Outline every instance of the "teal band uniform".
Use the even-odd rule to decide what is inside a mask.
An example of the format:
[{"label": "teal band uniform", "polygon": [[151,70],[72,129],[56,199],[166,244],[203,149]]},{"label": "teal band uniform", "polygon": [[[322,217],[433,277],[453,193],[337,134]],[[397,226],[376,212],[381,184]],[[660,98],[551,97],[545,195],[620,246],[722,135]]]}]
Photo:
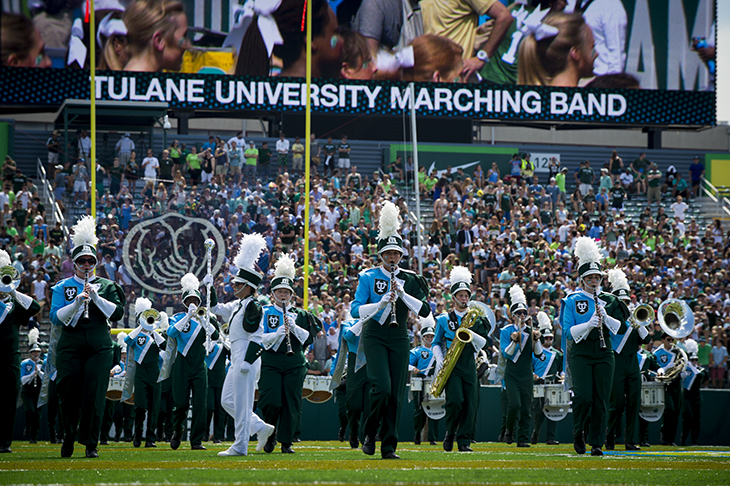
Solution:
[{"label": "teal band uniform", "polygon": [[367,364],[355,372],[355,366],[357,358],[357,351],[359,344],[359,337],[351,332],[351,327],[357,321],[351,320],[345,320],[341,326],[341,332],[346,343],[346,352],[348,353],[347,364],[347,377],[346,398],[347,420],[351,440],[356,439],[360,441],[364,440],[364,431],[362,426],[369,411],[369,396],[370,384],[368,380]]},{"label": "teal band uniform", "polygon": [[[472,343],[466,344],[445,385],[446,401],[446,414],[445,419],[446,433],[455,438],[456,443],[460,446],[468,446],[474,438],[476,418],[478,407],[479,384],[477,378],[475,355],[478,350],[472,344],[476,341],[472,340]],[[442,314],[436,318],[435,334],[433,344],[441,347],[445,358],[454,341],[456,331],[460,326],[466,311],[462,313],[453,311],[446,314]],[[482,317],[477,317],[470,328],[472,332],[484,338],[489,342],[489,329],[487,320]]]},{"label": "teal band uniform", "polygon": [[[533,341],[529,331],[529,327],[520,328],[513,323],[502,328],[500,332],[500,352],[506,360],[504,379],[504,384],[508,401],[508,410],[506,420],[506,430],[511,431],[514,438],[517,442],[527,442],[531,417],[531,409],[533,394],[533,374],[532,369]],[[512,341],[511,336],[513,332],[520,332],[519,344],[512,355],[505,352]]]},{"label": "teal band uniform", "polygon": [[[413,399],[414,405],[414,414],[413,419],[415,434],[416,438],[420,436],[424,427],[428,424],[427,437],[428,441],[439,441],[439,421],[431,419],[426,414],[421,404],[423,400],[424,391],[414,393]],[[433,376],[434,371],[433,360],[433,349],[425,346],[419,346],[411,349],[409,357],[409,366],[413,366],[419,370],[428,370],[427,373],[419,373],[415,376],[422,378],[429,376]]]},{"label": "teal band uniform", "polygon": [[[156,440],[157,419],[159,414],[160,400],[160,387],[158,380],[160,369],[160,361],[158,341],[162,341],[162,337],[153,330],[154,335],[142,332],[140,327],[124,339],[128,346],[128,360],[133,354],[135,361],[134,386],[134,404],[135,436],[140,440],[151,442]],[[147,417],[147,430],[143,436],[143,425]]]},{"label": "teal band uniform", "polygon": [[262,353],[261,377],[259,381],[259,408],[265,422],[275,426],[278,441],[283,445],[289,445],[293,443],[297,420],[301,410],[302,390],[307,368],[304,352],[322,328],[319,320],[312,313],[291,307],[287,308],[287,314],[302,331],[303,342],[298,338],[296,330],[292,327],[290,331],[290,338],[293,356],[286,356],[286,338],[282,337],[278,344],[270,347],[266,344],[269,340],[275,341],[277,334],[277,330],[284,325],[284,317],[282,309],[276,305],[268,305],[263,307],[262,323],[264,331],[264,347],[268,349]]},{"label": "teal band uniform", "polygon": [[683,446],[689,440],[689,445],[694,445],[698,444],[701,421],[701,406],[702,402],[701,398],[700,389],[703,383],[709,379],[709,371],[703,368],[699,368],[690,363],[687,368],[687,376],[682,380],[684,389],[683,398],[682,421],[682,430],[681,439]]},{"label": "teal band uniform", "polygon": [[109,331],[110,323],[121,319],[124,314],[125,294],[119,285],[106,279],[93,277],[89,279],[89,284],[98,288],[96,292],[101,300],[104,311],[94,302],[90,300],[88,304],[89,318],[74,318],[67,326],[59,317],[59,311],[68,305],[72,305],[77,295],[83,292],[84,280],[75,276],[60,281],[53,288],[50,317],[53,324],[62,327],[62,332],[57,345],[56,366],[58,370],[57,387],[60,408],[64,424],[64,434],[67,439],[77,437],[78,442],[90,448],[96,448],[100,434],[101,422],[105,407],[105,397],[109,381],[109,372],[113,364],[112,342]]},{"label": "teal band uniform", "polygon": [[[173,424],[174,434],[182,435],[183,423],[187,418],[187,412],[191,402],[190,395],[192,390],[192,417],[190,431],[190,446],[200,445],[206,432],[205,422],[207,418],[207,368],[205,362],[207,354],[205,348],[206,334],[202,324],[195,318],[189,319],[182,332],[174,325],[185,317],[186,313],[178,313],[171,318],[167,333],[169,337],[176,340],[178,353],[172,368],[171,376],[172,382],[172,395],[174,404],[173,413]],[[219,324],[215,317],[211,315],[211,323],[216,329],[211,336],[211,340],[216,341],[219,336]]]},{"label": "teal band uniform", "polygon": [[[579,290],[567,296],[563,301],[560,314],[560,320],[563,331],[563,349],[567,349],[564,366],[571,378],[573,393],[573,429],[574,437],[578,437],[588,428],[589,432],[586,442],[592,447],[602,447],[605,441],[608,416],[608,407],[613,379],[615,361],[610,332],[607,325],[602,325],[603,337],[607,348],[601,349],[599,330],[594,327],[587,336],[577,343],[570,331],[573,326],[588,322],[596,311],[596,306],[591,294]],[[626,320],[630,314],[625,304],[612,294],[603,293],[599,297],[605,307],[607,315],[619,321],[617,334],[623,334],[626,330]]]},{"label": "teal band uniform", "polygon": [[[395,278],[400,282],[410,306],[401,297],[396,301],[395,310],[398,327],[393,328],[388,325],[390,304],[365,322],[361,335],[364,351],[367,361],[368,379],[371,385],[369,396],[370,410],[365,425],[365,434],[374,440],[376,433],[381,434],[381,455],[396,451],[398,440],[398,425],[400,420],[402,399],[406,384],[410,346],[407,325],[409,309],[421,317],[427,317],[430,313],[430,308],[426,301],[428,289],[425,279],[410,271],[396,269]],[[390,273],[379,267],[360,272],[358,286],[351,307],[351,315],[355,318],[361,318],[361,307],[368,304],[380,303],[390,289]]]},{"label": "teal band uniform", "polygon": [[[559,376],[563,371],[563,353],[551,347],[543,349],[544,360],[533,355],[533,372],[539,378],[535,380],[534,384],[554,384],[559,382]],[[538,442],[543,423],[547,422],[546,427],[546,440],[555,440],[556,436],[557,422],[546,418],[542,410],[544,403],[544,397],[541,397],[532,399],[532,431],[530,435],[531,442]]]},{"label": "teal band uniform", "polygon": [[[660,367],[654,354],[645,350],[639,350],[637,353],[638,368],[643,376],[648,379],[650,378],[650,373],[656,372]],[[640,443],[648,443],[649,439],[649,435],[648,430],[649,426],[649,422],[639,417],[639,437]]]},{"label": "teal band uniform", "polygon": [[[660,437],[662,442],[670,443],[675,443],[682,404],[682,392],[683,388],[682,377],[678,377],[671,381],[665,385],[665,405],[660,432]],[[675,345],[671,351],[667,351],[663,346],[653,351],[659,366],[667,372],[672,368],[679,352]]]}]

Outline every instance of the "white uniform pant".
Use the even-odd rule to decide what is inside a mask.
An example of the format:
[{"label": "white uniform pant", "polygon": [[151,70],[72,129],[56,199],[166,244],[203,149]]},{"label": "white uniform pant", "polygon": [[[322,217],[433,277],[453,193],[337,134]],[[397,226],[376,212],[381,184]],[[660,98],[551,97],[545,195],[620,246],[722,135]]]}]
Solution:
[{"label": "white uniform pant", "polygon": [[231,343],[231,355],[232,361],[223,386],[221,401],[223,409],[235,420],[235,441],[231,448],[241,454],[248,454],[249,437],[264,430],[266,423],[253,412],[256,379],[260,375],[261,361],[259,357],[254,363],[250,373],[244,374],[239,373],[240,365],[244,360],[248,342],[243,341],[237,347],[236,342]]}]

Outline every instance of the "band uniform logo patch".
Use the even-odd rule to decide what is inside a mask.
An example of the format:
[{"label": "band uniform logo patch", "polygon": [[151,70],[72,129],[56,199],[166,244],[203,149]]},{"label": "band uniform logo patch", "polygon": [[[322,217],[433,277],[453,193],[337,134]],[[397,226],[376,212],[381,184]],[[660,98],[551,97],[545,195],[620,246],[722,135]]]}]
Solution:
[{"label": "band uniform logo patch", "polygon": [[664,364],[668,363],[669,358],[668,357],[668,356],[664,354],[659,357],[660,361]]},{"label": "band uniform logo patch", "polygon": [[269,329],[274,330],[278,328],[280,323],[280,316],[276,315],[269,315],[267,320],[267,324],[269,328]]},{"label": "band uniform logo patch", "polygon": [[458,322],[451,320],[449,320],[448,323],[448,327],[450,331],[455,332],[459,325]]},{"label": "band uniform logo patch", "polygon": [[544,353],[542,353],[538,359],[539,359],[539,360],[544,362],[546,359],[546,354]]},{"label": "band uniform logo patch", "polygon": [[189,319],[188,321],[183,328],[182,332],[184,333],[188,333],[190,330],[191,328],[191,324]]},{"label": "band uniform logo patch", "polygon": [[146,342],[146,336],[142,335],[139,335],[137,338],[137,343],[139,347],[144,347],[144,346]]},{"label": "band uniform logo patch", "polygon": [[26,371],[27,373],[31,373],[33,371],[33,367],[34,367],[32,363],[28,363],[26,366]]},{"label": "band uniform logo patch", "polygon": [[398,244],[397,238],[393,236],[390,236],[388,239],[388,244]]},{"label": "band uniform logo patch", "polygon": [[594,270],[598,270],[599,268],[598,264],[595,262],[591,262],[590,265],[590,269]]},{"label": "band uniform logo patch", "polygon": [[379,279],[375,279],[374,286],[374,290],[377,295],[383,295],[387,292],[388,286],[388,282],[387,280]]},{"label": "band uniform logo patch", "polygon": [[71,287],[64,287],[64,294],[66,301],[73,301],[76,297],[78,293],[78,288],[74,286],[69,286]]},{"label": "band uniform logo patch", "polygon": [[588,301],[586,300],[578,300],[580,301],[576,301],[576,312],[581,315],[583,315],[587,313],[589,308]]},{"label": "band uniform logo patch", "polygon": [[424,359],[424,360],[429,358],[429,352],[425,350],[422,350],[421,353],[421,358]]}]

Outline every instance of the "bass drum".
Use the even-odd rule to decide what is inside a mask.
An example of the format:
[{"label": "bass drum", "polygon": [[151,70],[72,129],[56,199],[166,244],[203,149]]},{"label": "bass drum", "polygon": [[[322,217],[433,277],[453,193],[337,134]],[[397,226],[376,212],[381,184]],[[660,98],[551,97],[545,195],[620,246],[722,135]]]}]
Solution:
[{"label": "bass drum", "polygon": [[664,384],[659,382],[642,382],[640,401],[640,405],[639,416],[648,422],[656,422],[662,417],[665,406],[665,391]]},{"label": "bass drum", "polygon": [[305,398],[312,403],[323,403],[329,400],[334,395],[330,390],[331,376],[312,376],[314,379],[312,385],[312,392]]},{"label": "bass drum", "polygon": [[544,400],[542,410],[547,419],[554,421],[560,421],[565,418],[570,410],[571,400],[570,391],[564,389],[563,384],[542,384]]},{"label": "bass drum", "polygon": [[302,391],[302,398],[307,398],[313,393],[315,385],[315,377],[312,375],[306,375],[303,386]]},{"label": "bass drum", "polygon": [[422,397],[421,406],[428,417],[434,420],[438,420],[444,417],[446,413],[445,409],[446,399],[446,394],[444,390],[439,397],[434,397],[430,392],[433,381],[433,378],[424,378],[423,381],[421,395]]}]

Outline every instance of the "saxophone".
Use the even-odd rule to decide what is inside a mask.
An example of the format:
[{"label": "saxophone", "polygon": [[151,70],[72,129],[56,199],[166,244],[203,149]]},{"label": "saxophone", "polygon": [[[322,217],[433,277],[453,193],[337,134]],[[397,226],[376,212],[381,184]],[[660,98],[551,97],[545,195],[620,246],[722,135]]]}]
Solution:
[{"label": "saxophone", "polygon": [[473,338],[473,334],[470,329],[474,324],[478,317],[486,317],[486,314],[480,305],[472,305],[475,301],[469,302],[469,310],[462,320],[460,327],[456,330],[455,337],[444,358],[443,366],[433,381],[430,392],[432,396],[437,397],[441,395],[450,376],[466,344],[470,343]]}]

